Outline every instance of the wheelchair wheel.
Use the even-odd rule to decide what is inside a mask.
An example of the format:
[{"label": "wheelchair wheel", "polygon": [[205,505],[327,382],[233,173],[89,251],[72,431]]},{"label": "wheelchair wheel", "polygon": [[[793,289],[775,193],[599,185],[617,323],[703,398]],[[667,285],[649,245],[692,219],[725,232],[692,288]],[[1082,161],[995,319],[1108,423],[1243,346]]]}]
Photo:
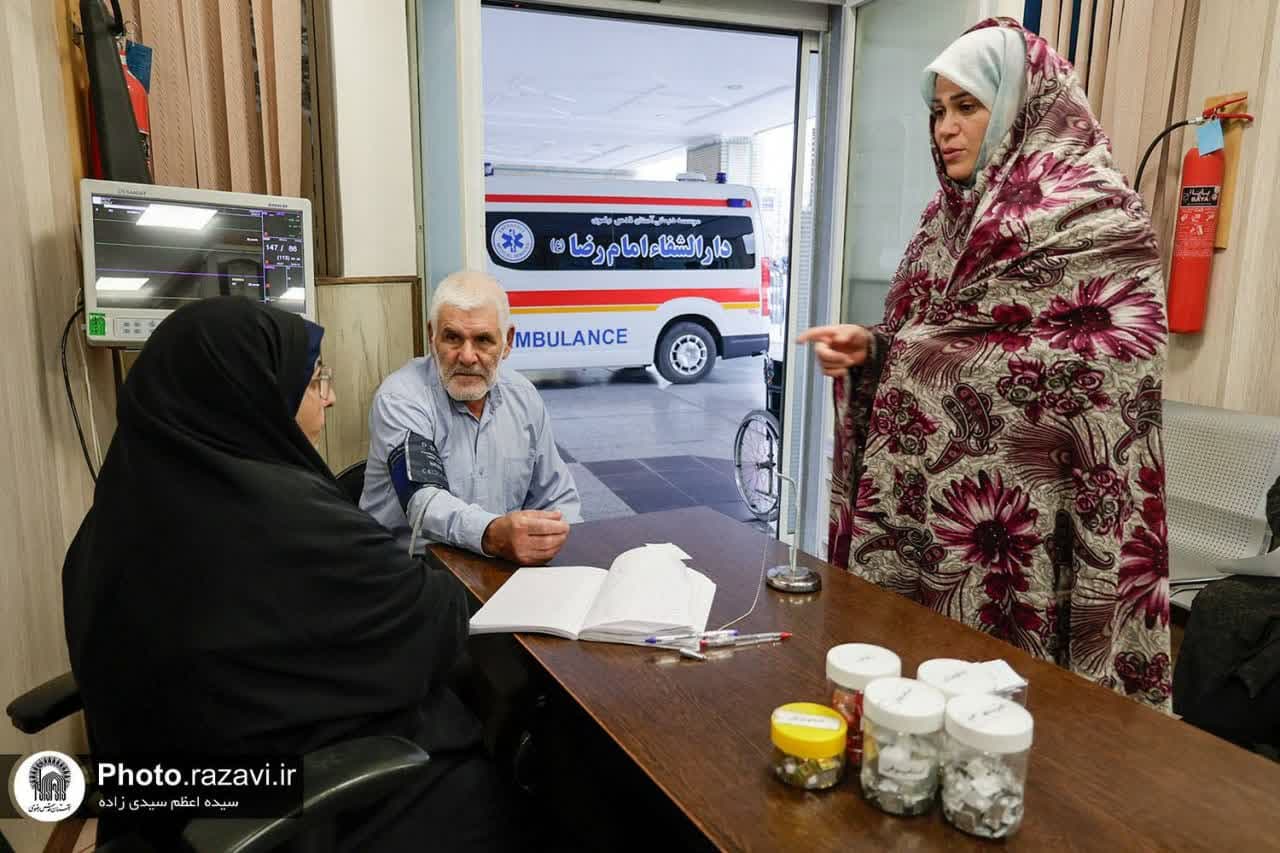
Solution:
[{"label": "wheelchair wheel", "polygon": [[777,475],[781,463],[780,424],[772,414],[764,410],[753,410],[747,414],[739,426],[735,437],[733,455],[736,484],[741,497],[753,514],[762,521],[771,522],[777,518],[780,497],[781,481]]}]

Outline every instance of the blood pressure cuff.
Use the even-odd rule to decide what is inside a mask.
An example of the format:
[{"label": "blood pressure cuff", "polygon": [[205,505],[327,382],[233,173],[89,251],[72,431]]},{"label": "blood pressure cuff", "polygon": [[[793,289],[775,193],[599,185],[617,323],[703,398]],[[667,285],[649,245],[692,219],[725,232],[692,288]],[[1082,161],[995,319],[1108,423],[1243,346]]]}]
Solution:
[{"label": "blood pressure cuff", "polygon": [[410,502],[414,494],[421,489],[429,486],[449,491],[446,471],[434,441],[409,430],[403,442],[393,446],[388,455],[388,467],[392,483],[403,510],[407,513]]}]

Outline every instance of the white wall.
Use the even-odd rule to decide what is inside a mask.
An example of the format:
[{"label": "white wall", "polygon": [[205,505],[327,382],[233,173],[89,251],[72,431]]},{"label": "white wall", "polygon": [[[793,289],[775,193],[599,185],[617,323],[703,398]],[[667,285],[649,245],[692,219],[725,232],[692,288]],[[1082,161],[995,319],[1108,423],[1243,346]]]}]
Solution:
[{"label": "white wall", "polygon": [[347,276],[400,275],[417,273],[409,56],[405,0],[329,0],[332,25],[336,131],[343,248],[343,274]]}]

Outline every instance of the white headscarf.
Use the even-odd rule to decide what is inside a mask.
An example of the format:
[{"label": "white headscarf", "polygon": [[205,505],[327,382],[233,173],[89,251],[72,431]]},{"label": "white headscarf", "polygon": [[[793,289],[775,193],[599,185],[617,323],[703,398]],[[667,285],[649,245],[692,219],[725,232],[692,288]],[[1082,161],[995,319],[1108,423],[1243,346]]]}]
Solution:
[{"label": "white headscarf", "polygon": [[955,41],[927,66],[923,75],[922,92],[926,105],[931,105],[935,97],[936,76],[942,75],[973,96],[989,110],[991,115],[974,170],[975,176],[986,164],[990,154],[1010,130],[1019,112],[1025,91],[1026,65],[1026,46],[1022,35],[1015,29],[1003,27],[988,27],[967,33]]}]

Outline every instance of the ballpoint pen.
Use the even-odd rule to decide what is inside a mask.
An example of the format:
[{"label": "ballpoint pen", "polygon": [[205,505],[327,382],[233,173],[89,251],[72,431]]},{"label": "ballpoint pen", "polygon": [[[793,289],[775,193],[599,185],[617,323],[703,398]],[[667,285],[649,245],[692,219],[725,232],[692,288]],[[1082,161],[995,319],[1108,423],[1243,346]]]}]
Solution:
[{"label": "ballpoint pen", "polygon": [[[732,642],[725,645],[736,647],[777,642],[788,639],[792,636],[791,632],[766,632],[754,634],[741,635]],[[700,646],[704,649],[710,647],[705,643]]]},{"label": "ballpoint pen", "polygon": [[678,651],[681,657],[702,661],[707,660],[707,656],[694,649],[688,647],[676,645],[660,645],[656,644],[651,647],[658,649]]},{"label": "ballpoint pen", "polygon": [[677,634],[661,635],[654,635],[645,639],[645,643],[652,645],[691,640],[718,645],[727,644],[740,635],[737,629],[729,629],[700,632],[689,632]]}]

